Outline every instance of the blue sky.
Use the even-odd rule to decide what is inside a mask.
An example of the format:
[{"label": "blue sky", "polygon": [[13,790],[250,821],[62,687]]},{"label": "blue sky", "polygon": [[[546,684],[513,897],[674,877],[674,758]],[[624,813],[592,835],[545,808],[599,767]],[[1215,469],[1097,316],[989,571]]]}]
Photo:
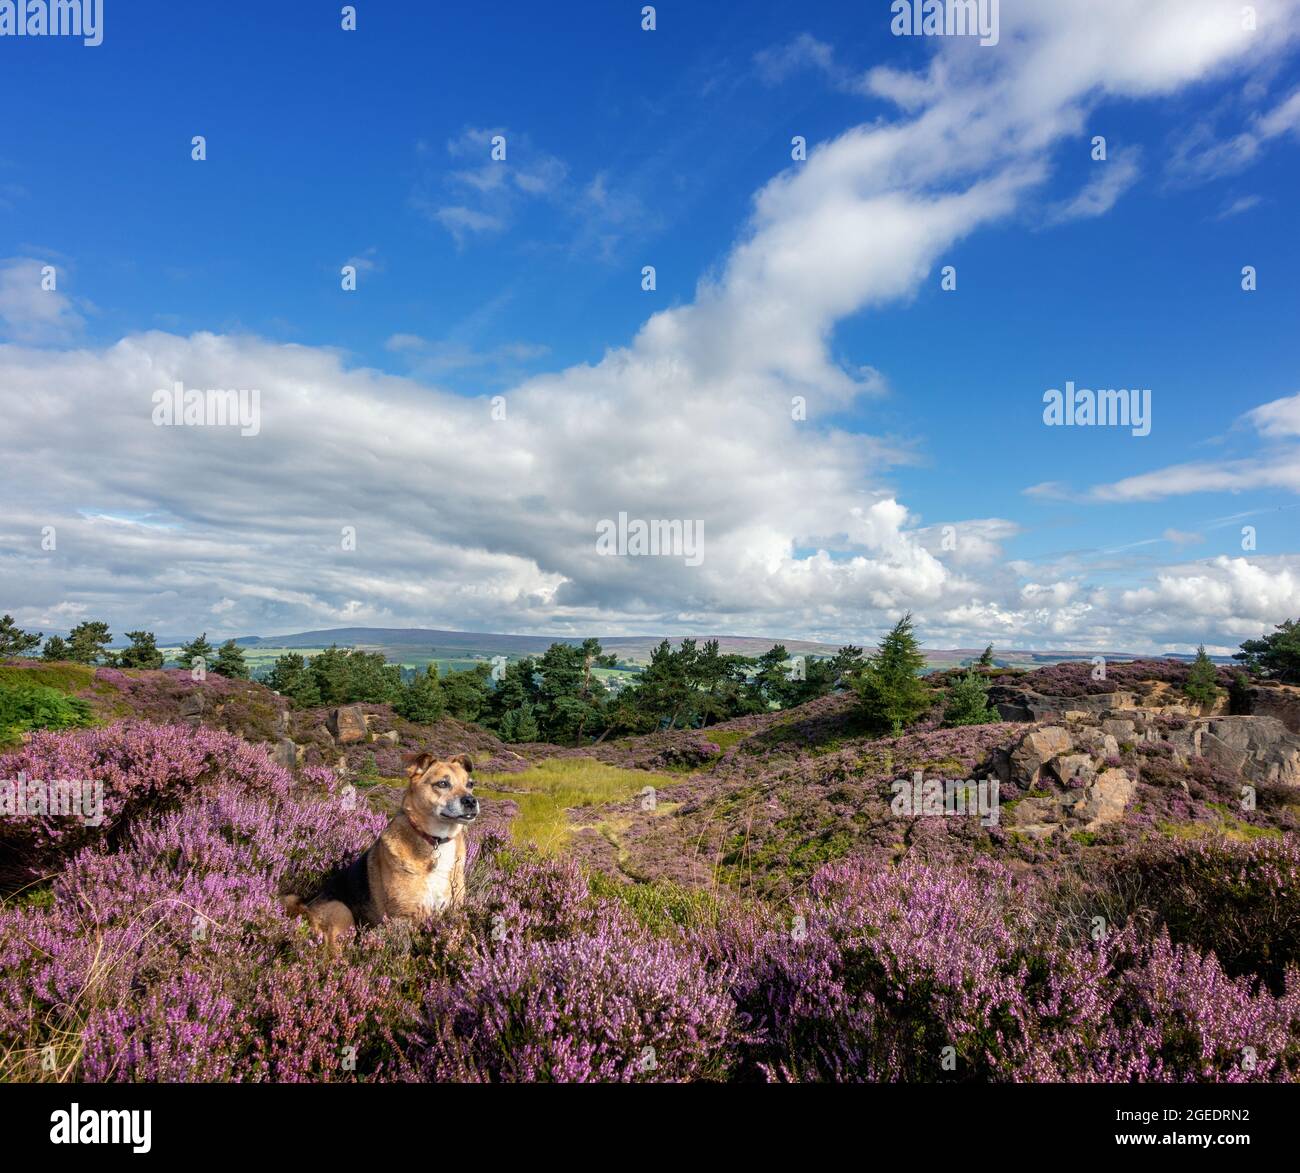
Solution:
[{"label": "blue sky", "polygon": [[[334,2],[241,9],[106,1],[104,42],[0,37],[7,129],[0,137],[0,364],[10,437],[0,536],[0,605],[28,623],[61,630],[82,617],[237,635],[361,623],[551,632],[711,631],[869,640],[906,607],[936,643],[1156,650],[1234,643],[1300,611],[1297,338],[1297,5],[1260,4],[1262,30],[1243,38],[1222,3],[1062,5],[1054,18],[1004,0],[999,46],[890,35],[889,4],[659,4],[655,31],[642,31],[639,4],[358,4],[358,30],[343,32]],[[267,425],[255,442],[148,425],[147,392],[162,372],[193,387],[259,386]],[[711,544],[704,574],[670,559],[600,560],[591,549],[592,523],[625,508],[634,516],[703,518]],[[1044,427],[1042,393],[1065,384],[1152,388],[1152,430]],[[352,523],[365,535],[351,561],[333,556],[334,533]],[[493,433],[485,398],[500,394],[516,414]],[[29,296],[42,265],[57,268],[58,291]],[[791,162],[791,136],[807,137],[809,162]],[[357,265],[358,290],[340,290],[339,267]],[[38,547],[46,524],[66,535],[54,551]],[[809,399],[808,421],[788,419],[794,394]],[[1258,291],[1241,290],[1242,265],[1258,266]],[[940,266],[957,267],[957,291],[939,289]],[[507,161],[492,162],[488,139],[505,135]],[[1108,160],[1089,158],[1092,135],[1106,135]],[[191,136],[206,135],[208,160],[191,160]],[[641,266],[656,266],[657,290],[641,290]],[[942,526],[954,526],[959,553],[942,548]]]}]

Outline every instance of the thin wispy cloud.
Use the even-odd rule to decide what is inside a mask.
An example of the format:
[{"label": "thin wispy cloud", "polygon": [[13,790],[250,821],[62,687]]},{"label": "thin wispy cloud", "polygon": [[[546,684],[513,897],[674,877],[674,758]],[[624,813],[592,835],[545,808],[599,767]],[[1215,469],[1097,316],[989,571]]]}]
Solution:
[{"label": "thin wispy cloud", "polygon": [[1048,211],[1048,224],[1057,225],[1077,220],[1100,217],[1111,211],[1120,198],[1140,177],[1141,148],[1131,147],[1115,153],[1111,159],[1095,164],[1096,175],[1074,196],[1068,200],[1056,203]]}]

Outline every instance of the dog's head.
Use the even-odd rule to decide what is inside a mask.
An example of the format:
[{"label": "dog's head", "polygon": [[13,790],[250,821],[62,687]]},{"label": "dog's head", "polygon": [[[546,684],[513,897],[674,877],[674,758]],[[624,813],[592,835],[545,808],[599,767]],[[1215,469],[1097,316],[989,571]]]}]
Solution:
[{"label": "dog's head", "polygon": [[469,755],[463,754],[441,760],[431,753],[424,751],[406,755],[403,759],[409,781],[403,807],[419,824],[438,823],[461,826],[471,824],[480,814],[479,802],[473,793],[474,783],[471,774],[473,763]]}]

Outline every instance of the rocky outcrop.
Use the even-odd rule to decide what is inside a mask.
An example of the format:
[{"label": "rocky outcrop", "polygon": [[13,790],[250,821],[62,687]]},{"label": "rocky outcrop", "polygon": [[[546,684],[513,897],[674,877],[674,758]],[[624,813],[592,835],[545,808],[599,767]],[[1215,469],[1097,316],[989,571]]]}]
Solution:
[{"label": "rocky outcrop", "polygon": [[1038,780],[1042,770],[1055,756],[1069,752],[1074,746],[1068,731],[1063,727],[1050,725],[1030,730],[1010,754],[1011,777],[1032,786]]},{"label": "rocky outcrop", "polygon": [[1273,717],[1281,721],[1291,733],[1300,733],[1300,686],[1280,684],[1276,685],[1250,685],[1243,692],[1244,713],[1248,715]]},{"label": "rocky outcrop", "polygon": [[296,744],[292,739],[285,737],[277,741],[272,751],[272,758],[280,765],[288,769],[292,769],[303,764],[305,759],[306,749]]},{"label": "rocky outcrop", "polygon": [[1122,819],[1137,790],[1137,784],[1123,768],[1112,767],[1104,770],[1087,781],[1078,781],[1083,790],[1038,792],[1010,804],[1005,816],[1005,825],[1010,830],[1036,838],[1045,838],[1060,830],[1071,832],[1092,832]]},{"label": "rocky outcrop", "polygon": [[361,743],[367,739],[368,727],[364,710],[360,705],[350,705],[337,708],[330,715],[327,721],[327,727],[338,743],[344,745]]},{"label": "rocky outcrop", "polygon": [[1086,820],[1083,830],[1090,832],[1122,818],[1127,807],[1137,793],[1137,783],[1122,768],[1111,768],[1104,771],[1087,789],[1084,799],[1074,805],[1071,812]]},{"label": "rocky outcrop", "polygon": [[1013,689],[1002,688],[990,691],[990,697],[1004,721],[1061,721],[1073,716],[1098,715],[1108,710],[1134,708],[1137,704],[1136,694],[1129,692],[1116,692],[1064,697],[1043,695],[1028,689],[1017,688]]},{"label": "rocky outcrop", "polygon": [[1058,830],[1091,832],[1122,819],[1137,793],[1138,779],[1117,763],[1122,751],[1145,745],[1160,745],[1162,754],[1180,765],[1201,759],[1246,782],[1300,787],[1300,738],[1275,717],[1214,715],[1186,719],[1141,709],[1124,708],[1093,713],[1069,712],[1057,723],[1038,725],[1028,730],[1013,747],[992,756],[985,770],[1029,793],[1007,805],[1005,824],[1009,829],[1035,837],[1047,837]]},{"label": "rocky outcrop", "polygon": [[[990,699],[1004,721],[1057,722],[1134,711],[1172,716],[1193,717],[1227,714],[1229,701],[1225,690],[1213,704],[1203,706],[1192,701],[1177,687],[1163,681],[1142,682],[1134,689],[1065,696],[1043,694],[1028,688],[1002,685],[990,689]],[[1300,702],[1292,716],[1300,722]],[[1261,704],[1271,703],[1262,699]]]},{"label": "rocky outcrop", "polygon": [[1193,731],[1196,754],[1231,772],[1237,773],[1251,782],[1300,786],[1300,736],[1290,732],[1279,718],[1268,716],[1229,716],[1210,718],[1195,722]]},{"label": "rocky outcrop", "polygon": [[179,703],[179,715],[182,722],[193,728],[198,727],[202,722],[206,707],[204,694],[199,690],[195,690],[182,698]]}]

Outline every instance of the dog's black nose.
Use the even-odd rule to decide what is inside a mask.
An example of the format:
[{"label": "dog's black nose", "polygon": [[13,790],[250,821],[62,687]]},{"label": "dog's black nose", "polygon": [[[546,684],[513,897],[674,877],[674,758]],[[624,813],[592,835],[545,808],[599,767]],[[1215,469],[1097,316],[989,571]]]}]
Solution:
[{"label": "dog's black nose", "polygon": [[477,798],[473,796],[466,796],[462,803],[468,810],[477,810],[479,806],[479,803]]}]

